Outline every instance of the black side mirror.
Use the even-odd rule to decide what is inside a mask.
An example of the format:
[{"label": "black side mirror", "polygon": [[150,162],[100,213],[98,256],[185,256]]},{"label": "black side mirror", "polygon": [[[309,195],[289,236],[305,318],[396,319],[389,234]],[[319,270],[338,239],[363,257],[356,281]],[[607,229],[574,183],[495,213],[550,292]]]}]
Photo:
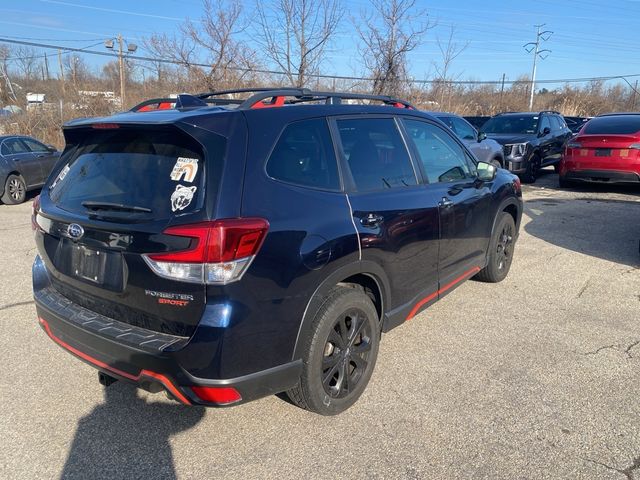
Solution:
[{"label": "black side mirror", "polygon": [[549,127],[545,127],[542,132],[541,131],[539,136],[541,136],[542,137],[548,135],[551,131]]},{"label": "black side mirror", "polygon": [[485,162],[479,161],[477,164],[477,175],[478,179],[485,182],[489,182],[494,180],[496,176],[497,172],[497,168],[495,165]]},{"label": "black side mirror", "polygon": [[479,143],[486,139],[487,137],[486,133],[484,132],[479,132],[477,136],[477,139],[478,143]]}]

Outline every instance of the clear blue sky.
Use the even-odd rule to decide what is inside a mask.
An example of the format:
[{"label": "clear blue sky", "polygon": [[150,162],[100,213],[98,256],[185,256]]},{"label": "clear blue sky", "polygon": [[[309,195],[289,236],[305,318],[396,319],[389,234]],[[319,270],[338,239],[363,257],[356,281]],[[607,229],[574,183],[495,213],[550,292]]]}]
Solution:
[{"label": "clear blue sky", "polygon": [[[507,79],[514,79],[523,74],[530,75],[532,59],[522,46],[535,38],[534,24],[543,23],[554,33],[543,47],[553,51],[546,60],[539,62],[538,79],[547,79],[604,76],[640,73],[640,0],[539,0],[501,1],[495,0],[417,1],[418,5],[429,12],[429,17],[439,25],[427,33],[424,44],[410,56],[411,74],[416,78],[428,78],[433,72],[432,64],[440,59],[435,38],[447,39],[451,25],[456,29],[455,42],[469,45],[453,64],[452,71],[462,80],[495,80],[506,74]],[[121,32],[130,42],[140,43],[141,38],[155,32],[173,32],[185,17],[198,18],[201,11],[201,0],[112,0],[108,2],[91,0],[0,0],[0,36],[29,38],[76,47],[86,47]],[[342,75],[360,74],[353,27],[346,21],[322,73]],[[343,0],[346,19],[368,4],[367,0]],[[96,66],[105,63],[105,57],[84,56],[90,64]]]}]

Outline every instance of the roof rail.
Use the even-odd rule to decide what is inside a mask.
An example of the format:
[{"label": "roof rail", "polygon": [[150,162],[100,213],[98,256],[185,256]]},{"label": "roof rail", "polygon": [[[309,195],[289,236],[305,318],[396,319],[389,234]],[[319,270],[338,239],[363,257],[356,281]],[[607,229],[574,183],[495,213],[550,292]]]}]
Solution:
[{"label": "roof rail", "polygon": [[[175,98],[158,98],[147,100],[133,107],[130,111],[135,112],[156,110],[197,108],[208,105],[237,105],[237,109],[244,110],[277,107],[308,102],[320,102],[331,105],[341,104],[343,100],[366,100],[377,101],[383,104],[399,108],[416,109],[413,105],[403,100],[390,96],[340,92],[332,92],[314,91],[304,88],[283,87],[285,88],[252,88],[218,91],[192,95],[182,94]],[[255,93],[245,99],[219,98],[219,97],[240,93]]]},{"label": "roof rail", "polygon": [[542,110],[544,111],[540,111],[540,113],[551,114],[563,115],[560,112],[552,110]]}]

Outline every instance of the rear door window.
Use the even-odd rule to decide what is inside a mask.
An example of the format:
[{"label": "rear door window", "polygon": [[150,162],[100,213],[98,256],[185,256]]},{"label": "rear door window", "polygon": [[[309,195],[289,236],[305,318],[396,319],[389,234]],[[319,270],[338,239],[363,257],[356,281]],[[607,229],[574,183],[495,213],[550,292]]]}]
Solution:
[{"label": "rear door window", "polygon": [[329,129],[326,120],[322,118],[295,122],[287,126],[281,135],[267,163],[266,170],[268,175],[277,180],[306,187],[330,190],[340,190],[340,185],[336,160]]},{"label": "rear door window", "polygon": [[[68,160],[49,187],[51,199],[61,208],[71,212],[100,214],[104,209],[112,217],[120,214],[124,217],[136,216],[165,219],[177,214],[192,213],[201,208],[204,200],[204,185],[205,167],[202,147],[194,139],[175,127],[156,129],[130,128],[99,131],[91,130],[68,154]],[[221,162],[226,144],[223,138],[211,133],[213,149],[209,153],[209,162]],[[108,205],[119,205],[136,208],[135,210],[114,208],[110,209]]]},{"label": "rear door window", "polygon": [[368,191],[401,188],[417,184],[417,179],[408,152],[395,122],[392,118],[375,118],[371,119],[341,119],[336,121],[338,129],[342,148],[349,173],[357,191]]}]

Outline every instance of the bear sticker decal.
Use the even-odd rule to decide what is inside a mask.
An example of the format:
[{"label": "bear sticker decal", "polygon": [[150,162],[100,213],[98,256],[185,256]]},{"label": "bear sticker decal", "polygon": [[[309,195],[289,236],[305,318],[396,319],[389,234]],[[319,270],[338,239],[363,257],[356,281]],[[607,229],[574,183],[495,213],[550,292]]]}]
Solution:
[{"label": "bear sticker decal", "polygon": [[197,187],[195,186],[189,186],[177,185],[176,190],[172,193],[171,198],[171,203],[172,211],[174,212],[183,210],[189,206],[195,194]]}]

